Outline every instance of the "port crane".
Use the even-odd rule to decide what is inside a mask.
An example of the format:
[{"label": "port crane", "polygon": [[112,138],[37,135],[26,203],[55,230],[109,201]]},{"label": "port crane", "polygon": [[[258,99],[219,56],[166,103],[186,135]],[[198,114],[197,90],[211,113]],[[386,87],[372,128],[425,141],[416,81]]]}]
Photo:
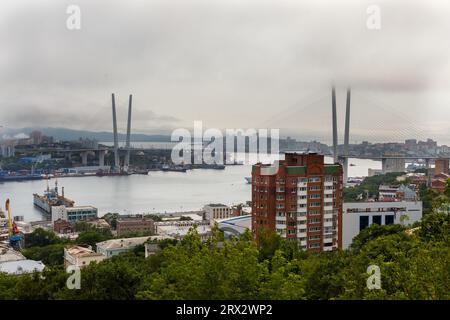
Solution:
[{"label": "port crane", "polygon": [[10,245],[14,248],[19,248],[20,250],[22,237],[18,228],[15,222],[16,221],[12,221],[11,216],[10,203],[10,199],[6,200],[5,208],[8,214],[8,221],[9,235],[9,239]]}]

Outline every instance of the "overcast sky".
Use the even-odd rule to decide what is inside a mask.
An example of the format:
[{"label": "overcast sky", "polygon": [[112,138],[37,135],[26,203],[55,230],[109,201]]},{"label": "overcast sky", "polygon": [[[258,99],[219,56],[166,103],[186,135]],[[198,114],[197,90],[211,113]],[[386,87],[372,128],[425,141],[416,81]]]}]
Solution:
[{"label": "overcast sky", "polygon": [[[331,84],[336,83],[338,93],[339,124],[342,137],[345,105],[345,87],[352,86],[352,142],[367,139],[374,141],[398,140],[416,136],[420,138],[432,137],[443,143],[450,143],[450,3],[444,0],[412,1],[337,1],[313,0],[309,1],[257,0],[55,0],[51,1],[15,0],[0,2],[0,125],[7,127],[46,126],[91,130],[111,130],[110,94],[114,91],[118,100],[119,128],[125,132],[128,94],[134,94],[133,131],[147,133],[169,132],[178,127],[193,128],[193,120],[202,120],[205,127],[230,128],[280,128],[283,135],[329,142],[331,138]],[[66,26],[67,6],[76,3],[81,9],[81,30],[69,30]],[[381,10],[381,30],[367,29],[367,7],[375,3]]]}]

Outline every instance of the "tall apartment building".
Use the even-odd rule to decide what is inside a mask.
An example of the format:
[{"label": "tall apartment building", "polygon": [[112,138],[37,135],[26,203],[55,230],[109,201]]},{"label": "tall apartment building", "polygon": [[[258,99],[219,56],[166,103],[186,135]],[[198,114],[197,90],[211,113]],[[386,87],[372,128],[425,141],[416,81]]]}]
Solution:
[{"label": "tall apartment building", "polygon": [[278,162],[278,168],[270,165],[257,164],[252,167],[252,232],[257,241],[261,228],[275,231],[288,240],[297,241],[302,249],[310,251],[328,251],[342,247],[342,207],[343,169],[340,164],[325,164],[323,155],[312,153],[303,154],[291,153],[285,153],[285,159]]},{"label": "tall apartment building", "polygon": [[440,173],[449,174],[449,169],[450,161],[447,157],[447,159],[436,159],[435,162],[435,169],[434,174],[437,175],[442,174]]}]

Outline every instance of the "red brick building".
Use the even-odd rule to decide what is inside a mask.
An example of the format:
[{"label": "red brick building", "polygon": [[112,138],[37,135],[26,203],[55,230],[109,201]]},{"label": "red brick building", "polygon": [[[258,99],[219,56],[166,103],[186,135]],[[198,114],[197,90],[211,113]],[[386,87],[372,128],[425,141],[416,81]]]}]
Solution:
[{"label": "red brick building", "polygon": [[436,159],[435,162],[435,170],[434,174],[437,175],[441,174],[442,173],[448,175],[449,173],[449,159]]},{"label": "red brick building", "polygon": [[343,169],[340,164],[325,164],[323,155],[312,153],[307,154],[287,153],[284,160],[279,161],[278,169],[269,165],[257,164],[252,167],[252,231],[256,241],[261,228],[275,231],[288,240],[297,241],[302,249],[310,251],[328,251],[342,247],[342,209]]},{"label": "red brick building", "polygon": [[447,180],[450,179],[450,175],[443,173],[441,173],[434,176],[431,183],[431,188],[436,191],[442,193],[445,191],[445,188]]}]

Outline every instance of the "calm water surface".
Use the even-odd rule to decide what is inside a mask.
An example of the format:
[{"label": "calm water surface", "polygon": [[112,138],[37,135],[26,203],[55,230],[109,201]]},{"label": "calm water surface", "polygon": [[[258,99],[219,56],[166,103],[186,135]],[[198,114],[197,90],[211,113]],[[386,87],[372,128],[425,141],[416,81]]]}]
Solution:
[{"label": "calm water surface", "polygon": [[[59,188],[64,186],[66,197],[73,199],[77,205],[91,205],[98,208],[100,216],[108,212],[130,213],[167,212],[198,210],[208,203],[216,202],[230,205],[245,202],[251,200],[251,189],[243,177],[251,176],[251,166],[246,164],[241,166],[229,166],[224,170],[192,170],[185,173],[171,172],[150,172],[148,176],[138,175],[111,177],[75,177],[58,179]],[[0,207],[4,208],[4,203],[7,198],[11,198],[11,209],[13,215],[23,215],[26,221],[44,220],[44,215],[33,206],[33,193],[42,194],[46,186],[46,181],[34,181],[0,183]],[[381,161],[352,159],[349,161],[357,166],[349,167],[349,176],[366,176],[368,168],[381,168]],[[55,179],[49,181],[51,188],[54,184]],[[331,158],[327,157],[326,161],[331,163]]]}]

